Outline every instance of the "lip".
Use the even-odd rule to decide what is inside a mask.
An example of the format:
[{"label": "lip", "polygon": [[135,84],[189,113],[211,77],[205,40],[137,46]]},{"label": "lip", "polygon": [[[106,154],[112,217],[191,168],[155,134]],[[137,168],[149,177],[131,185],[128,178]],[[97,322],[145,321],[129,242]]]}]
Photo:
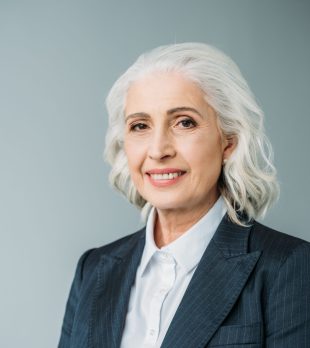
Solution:
[{"label": "lip", "polygon": [[185,171],[181,169],[177,168],[164,168],[160,169],[153,169],[146,171],[146,174],[165,174],[174,173],[178,172],[176,173],[182,172],[180,173],[185,173]]},{"label": "lip", "polygon": [[[161,169],[154,169],[146,171],[147,176],[149,180],[152,185],[159,188],[161,187],[165,187],[174,185],[184,178],[184,174],[187,172],[178,168],[163,168]],[[171,173],[182,173],[179,175],[171,179],[156,179],[152,177],[152,174],[169,174]]]}]

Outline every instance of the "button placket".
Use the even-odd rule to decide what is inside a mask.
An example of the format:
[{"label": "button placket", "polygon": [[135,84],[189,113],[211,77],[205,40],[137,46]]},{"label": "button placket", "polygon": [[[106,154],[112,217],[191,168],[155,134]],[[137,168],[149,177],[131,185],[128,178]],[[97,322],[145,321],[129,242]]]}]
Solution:
[{"label": "button placket", "polygon": [[165,277],[161,277],[157,289],[153,295],[150,305],[150,311],[149,316],[150,320],[149,329],[148,327],[145,343],[155,345],[158,338],[159,333],[160,329],[161,311],[164,301],[168,293],[172,287],[174,283],[176,275],[175,272],[175,261],[172,255],[165,253],[160,252],[157,256],[156,263],[157,266],[160,267],[161,272]]}]

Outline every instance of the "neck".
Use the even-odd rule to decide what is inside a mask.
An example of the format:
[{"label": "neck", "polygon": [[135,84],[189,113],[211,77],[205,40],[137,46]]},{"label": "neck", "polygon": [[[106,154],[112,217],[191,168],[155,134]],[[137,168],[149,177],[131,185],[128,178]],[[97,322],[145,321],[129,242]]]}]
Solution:
[{"label": "neck", "polygon": [[213,206],[217,199],[215,199],[196,209],[192,209],[188,210],[187,209],[169,210],[163,210],[157,209],[156,212],[157,212],[155,221],[154,232],[154,240],[158,248],[160,248],[171,243],[182,235],[201,219]]}]

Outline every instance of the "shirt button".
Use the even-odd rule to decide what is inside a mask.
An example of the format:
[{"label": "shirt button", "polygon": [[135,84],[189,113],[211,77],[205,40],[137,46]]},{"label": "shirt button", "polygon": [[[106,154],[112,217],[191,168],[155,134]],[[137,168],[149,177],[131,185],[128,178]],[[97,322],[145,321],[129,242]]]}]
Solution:
[{"label": "shirt button", "polygon": [[150,329],[149,331],[149,335],[152,336],[156,335],[155,334],[155,329]]},{"label": "shirt button", "polygon": [[171,261],[171,256],[169,254],[165,253],[161,253],[160,255],[161,259],[167,262]]}]

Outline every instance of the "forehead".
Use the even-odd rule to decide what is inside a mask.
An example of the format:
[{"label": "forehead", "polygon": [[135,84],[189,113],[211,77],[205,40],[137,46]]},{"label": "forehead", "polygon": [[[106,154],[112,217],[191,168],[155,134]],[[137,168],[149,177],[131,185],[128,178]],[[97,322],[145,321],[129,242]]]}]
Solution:
[{"label": "forehead", "polygon": [[207,106],[204,93],[198,86],[197,84],[178,72],[153,72],[135,81],[130,87],[126,96],[125,109],[126,114],[130,112],[143,111],[156,108],[166,110],[170,108],[186,105],[190,107],[203,108]]}]

